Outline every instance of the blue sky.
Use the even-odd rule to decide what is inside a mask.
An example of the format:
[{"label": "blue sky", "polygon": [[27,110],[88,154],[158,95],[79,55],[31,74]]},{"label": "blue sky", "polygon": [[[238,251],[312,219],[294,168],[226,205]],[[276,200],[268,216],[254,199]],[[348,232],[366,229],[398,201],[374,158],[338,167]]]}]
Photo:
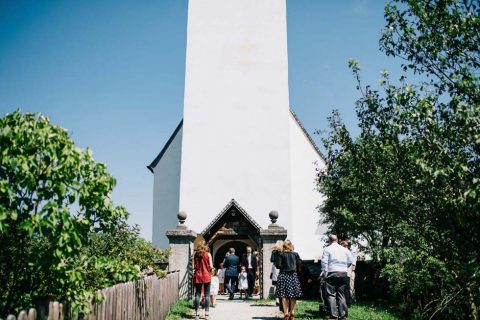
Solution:
[{"label": "blue sky", "polygon": [[[55,123],[68,129],[78,146],[91,148],[97,161],[106,163],[110,171],[118,180],[114,197],[115,202],[125,206],[131,214],[130,222],[140,224],[144,238],[151,239],[151,224],[153,176],[146,168],[160,150],[182,117],[184,81],[187,8],[187,0],[125,1],[23,1],[0,0],[0,116],[17,109],[44,113]],[[376,0],[287,0],[290,103],[308,131],[327,129],[327,118],[333,109],[339,109],[348,127],[357,133],[354,103],[359,95],[347,63],[349,57],[360,60],[364,82],[377,85],[381,70],[386,69],[398,73],[398,62],[387,57],[377,49],[380,30],[384,26],[383,13],[384,2]]]}]

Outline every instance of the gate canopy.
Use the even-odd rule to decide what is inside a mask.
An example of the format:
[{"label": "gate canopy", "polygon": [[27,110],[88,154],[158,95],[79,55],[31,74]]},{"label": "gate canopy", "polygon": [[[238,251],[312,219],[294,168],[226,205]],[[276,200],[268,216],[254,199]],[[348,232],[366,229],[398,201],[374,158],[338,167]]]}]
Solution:
[{"label": "gate canopy", "polygon": [[257,245],[261,245],[260,232],[261,228],[247,212],[246,212],[233,198],[203,231],[202,233],[208,245],[211,245],[215,240],[220,239],[229,240],[250,239],[254,241]]}]

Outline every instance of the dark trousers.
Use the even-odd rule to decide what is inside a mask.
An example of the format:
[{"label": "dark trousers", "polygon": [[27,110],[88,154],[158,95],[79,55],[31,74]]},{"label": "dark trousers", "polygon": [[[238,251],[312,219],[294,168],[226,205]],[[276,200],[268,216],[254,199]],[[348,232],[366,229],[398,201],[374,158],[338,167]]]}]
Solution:
[{"label": "dark trousers", "polygon": [[348,284],[345,295],[346,295],[346,300],[348,308],[349,307],[354,303],[354,298],[351,292],[350,283],[350,279],[348,276]]},{"label": "dark trousers", "polygon": [[195,308],[196,312],[199,308],[200,300],[201,300],[202,288],[202,286],[204,291],[205,311],[207,312],[209,311],[210,295],[210,284],[212,283],[208,282],[210,283],[195,283]]},{"label": "dark trousers", "polygon": [[247,292],[250,297],[253,293],[255,285],[256,273],[253,269],[248,269],[247,274],[248,290]]},{"label": "dark trousers", "polygon": [[330,272],[327,277],[325,285],[326,301],[327,307],[330,317],[335,318],[345,318],[348,316],[347,297],[347,290],[349,290],[349,279],[346,272]]},{"label": "dark trousers", "polygon": [[225,287],[228,292],[232,295],[236,292],[238,277],[239,276],[229,276],[225,275],[224,282]]}]

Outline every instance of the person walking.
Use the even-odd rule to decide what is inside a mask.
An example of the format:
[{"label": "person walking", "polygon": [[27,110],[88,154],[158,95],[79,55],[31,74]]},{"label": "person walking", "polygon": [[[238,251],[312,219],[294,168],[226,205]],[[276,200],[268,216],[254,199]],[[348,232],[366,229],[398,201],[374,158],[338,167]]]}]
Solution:
[{"label": "person walking", "polygon": [[275,294],[276,297],[280,298],[283,306],[284,320],[293,319],[295,316],[295,310],[296,300],[302,296],[301,288],[297,273],[297,267],[301,261],[298,253],[294,252],[294,246],[290,240],[286,240],[283,245],[283,252],[279,253],[277,257],[276,265],[279,270],[279,274],[277,280],[277,286]]},{"label": "person walking", "polygon": [[[270,261],[272,263],[272,267],[270,277],[271,281],[272,279],[272,284],[274,287],[274,297],[275,295],[279,270],[276,266],[276,262],[280,253],[283,251],[283,241],[278,239],[272,250]],[[277,306],[281,305],[281,299],[275,298],[275,301]]]},{"label": "person walking", "polygon": [[243,256],[242,254],[241,266],[245,267],[245,268],[247,272],[247,276],[248,288],[246,292],[246,299],[247,299],[252,296],[255,285],[255,281],[258,275],[258,260],[257,256],[252,253],[252,249],[249,245],[246,248],[246,252]]},{"label": "person walking", "polygon": [[349,287],[347,291],[347,304],[349,307],[356,301],[354,284],[355,282],[355,275],[356,259],[356,255],[352,250],[351,246],[351,242],[344,240],[340,242],[340,245],[349,250],[352,254],[353,260],[351,265],[348,269],[347,271],[347,275],[349,279]]},{"label": "person walking", "polygon": [[346,290],[349,290],[349,280],[347,272],[353,261],[353,254],[347,249],[338,244],[337,236],[333,234],[329,236],[329,245],[324,249],[321,261],[322,269],[322,274],[325,278],[325,291],[327,295],[327,299],[326,303],[330,318],[331,319],[347,319],[348,313],[347,298],[349,294]]},{"label": "person walking", "polygon": [[238,277],[239,257],[235,255],[235,249],[230,247],[228,256],[226,256],[223,262],[225,269],[225,273],[224,284],[229,294],[229,300],[233,300],[235,291],[236,291]]},{"label": "person walking", "polygon": [[224,266],[223,268],[223,263],[220,263],[218,271],[219,285],[219,294],[222,295],[225,293],[224,283],[225,271]]},{"label": "person walking", "polygon": [[200,242],[195,250],[194,259],[194,275],[193,277],[195,285],[195,319],[198,320],[199,318],[198,311],[201,297],[202,293],[202,288],[204,293],[205,301],[205,319],[209,319],[209,304],[211,277],[211,271],[213,268],[212,255],[208,252],[208,248],[204,241]]},{"label": "person walking", "polygon": [[210,299],[211,305],[214,309],[216,305],[216,301],[219,289],[219,278],[217,272],[218,271],[214,268],[213,267],[211,274],[211,280],[210,295]]}]

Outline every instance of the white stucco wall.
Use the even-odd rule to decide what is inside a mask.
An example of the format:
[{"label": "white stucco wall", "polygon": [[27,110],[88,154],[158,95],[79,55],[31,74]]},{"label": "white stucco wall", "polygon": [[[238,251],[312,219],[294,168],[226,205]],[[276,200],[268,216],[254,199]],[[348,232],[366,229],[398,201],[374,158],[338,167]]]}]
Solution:
[{"label": "white stucco wall", "polygon": [[153,245],[162,248],[168,248],[168,240],[165,234],[166,230],[175,228],[178,222],[177,215],[179,211],[179,200],[180,178],[182,143],[182,129],[180,129],[159,162],[154,169],[153,215],[152,228],[152,241]]},{"label": "white stucco wall", "polygon": [[293,241],[296,251],[298,251],[302,259],[315,259],[322,252],[323,244],[319,239],[326,232],[326,227],[318,225],[319,217],[317,206],[322,203],[323,197],[319,192],[315,190],[316,163],[321,167],[325,167],[325,163],[310,142],[297,122],[292,115],[290,123],[291,163],[291,182],[292,190],[291,194],[292,208],[292,228],[288,230],[288,237]]},{"label": "white stucco wall", "polygon": [[289,230],[291,223],[289,120],[288,71],[286,22],[286,0],[189,0],[184,109],[183,146],[181,166],[180,209],[188,213],[187,225],[197,232],[201,232],[233,197],[263,228],[269,224],[268,212],[276,209],[280,214],[279,223]]}]

